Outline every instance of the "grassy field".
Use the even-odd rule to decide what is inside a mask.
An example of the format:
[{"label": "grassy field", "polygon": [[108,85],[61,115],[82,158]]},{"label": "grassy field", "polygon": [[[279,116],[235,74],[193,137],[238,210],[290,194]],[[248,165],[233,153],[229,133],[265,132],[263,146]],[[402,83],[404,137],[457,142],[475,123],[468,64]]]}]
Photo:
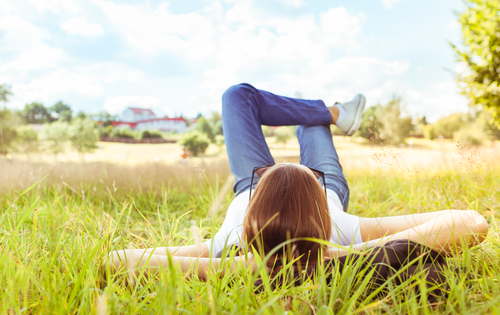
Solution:
[{"label": "grassy field", "polygon": [[[362,270],[333,275],[332,281],[327,285],[323,268],[318,268],[318,275],[299,286],[284,285],[272,290],[265,274],[253,274],[241,269],[233,275],[220,276],[216,271],[204,282],[184,276],[173,267],[160,271],[158,280],[147,281],[131,289],[115,278],[102,279],[100,266],[109,251],[118,249],[184,245],[194,243],[197,237],[208,238],[219,229],[233,193],[226,194],[217,215],[209,216],[208,211],[229,175],[227,161],[213,148],[208,157],[183,163],[174,162],[179,148],[132,146],[115,148],[115,157],[128,149],[131,157],[144,155],[144,160],[131,163],[116,160],[89,156],[84,165],[62,156],[57,164],[48,157],[37,162],[21,157],[0,160],[1,177],[0,188],[0,283],[4,284],[0,296],[0,314],[66,314],[70,313],[93,314],[148,314],[152,313],[179,314],[325,314],[360,313],[364,314],[497,313],[500,308],[500,252],[497,221],[500,207],[500,169],[494,161],[500,151],[498,143],[476,150],[468,150],[451,143],[415,143],[413,148],[372,147],[343,139],[335,139],[351,189],[349,213],[362,216],[384,216],[450,209],[475,209],[486,217],[490,225],[490,232],[485,242],[450,258],[451,266],[447,272],[449,296],[430,306],[425,295],[416,295],[414,287],[426,290],[421,275],[400,285],[390,281],[376,293],[367,290],[368,283]],[[273,151],[279,161],[297,161],[297,144],[291,143],[284,147],[276,146]],[[151,159],[151,149],[157,152],[170,152],[174,158],[168,161]],[[255,293],[254,282],[261,275],[265,289]],[[43,178],[37,186],[29,187]]]}]

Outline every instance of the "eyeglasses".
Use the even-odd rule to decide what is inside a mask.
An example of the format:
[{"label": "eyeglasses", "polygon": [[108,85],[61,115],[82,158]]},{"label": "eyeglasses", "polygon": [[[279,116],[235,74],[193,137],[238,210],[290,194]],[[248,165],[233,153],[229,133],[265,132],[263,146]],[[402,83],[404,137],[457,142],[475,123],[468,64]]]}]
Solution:
[{"label": "eyeglasses", "polygon": [[[251,181],[250,189],[249,200],[251,199],[252,189],[253,187],[254,175],[257,175],[259,178],[263,176],[266,171],[272,167],[276,165],[275,164],[271,164],[271,165],[262,166],[258,167],[254,167],[252,174]],[[322,178],[325,195],[327,195],[326,186],[325,176],[323,172],[312,168],[308,167],[313,173],[316,178],[318,179]]]}]

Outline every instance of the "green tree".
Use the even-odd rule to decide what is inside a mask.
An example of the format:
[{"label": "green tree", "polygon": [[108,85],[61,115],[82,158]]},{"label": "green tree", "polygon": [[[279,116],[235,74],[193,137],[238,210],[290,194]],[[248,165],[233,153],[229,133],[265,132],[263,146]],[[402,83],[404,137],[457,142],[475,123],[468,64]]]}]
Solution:
[{"label": "green tree", "polygon": [[82,119],[86,119],[88,118],[86,113],[82,111],[78,111],[76,115],[76,118]]},{"label": "green tree", "polygon": [[468,124],[453,134],[453,139],[461,144],[464,144],[470,146],[475,146],[483,144],[484,141],[491,139],[491,135],[488,131],[487,127],[477,120],[469,124]]},{"label": "green tree", "polygon": [[128,127],[116,127],[118,128],[114,128],[111,130],[110,137],[115,138],[122,138],[133,139],[134,137],[134,132]]},{"label": "green tree", "polygon": [[436,138],[436,134],[434,128],[434,126],[430,124],[429,124],[425,126],[423,130],[423,134],[426,139],[432,140]]},{"label": "green tree", "polygon": [[[214,136],[221,135],[223,135],[223,131],[222,116],[219,112],[215,111],[213,111],[209,120],[212,127],[212,129]],[[217,140],[214,137],[215,141]]]},{"label": "green tree", "polygon": [[0,109],[0,155],[4,155],[8,153],[11,146],[17,137],[17,133],[15,129],[15,124],[13,114],[10,110],[5,108],[6,109]]},{"label": "green tree", "polygon": [[265,137],[269,137],[273,135],[274,135],[273,130],[270,126],[264,125],[262,125],[261,128],[263,133]]},{"label": "green tree", "polygon": [[109,125],[99,129],[100,137],[102,138],[106,138],[110,137],[114,130],[114,127],[111,125]]},{"label": "green tree", "polygon": [[59,114],[58,119],[60,121],[71,122],[72,118],[72,112],[68,110],[65,110]]},{"label": "green tree", "polygon": [[498,139],[500,132],[495,126],[489,123],[491,119],[491,114],[485,110],[480,110],[482,111],[470,113],[466,115],[463,115],[465,122],[466,123],[462,123],[461,128],[457,131],[453,133],[453,139],[456,141],[469,146],[481,145],[486,141],[494,139]]},{"label": "green tree", "polygon": [[453,138],[454,140],[467,145],[479,145],[488,140],[500,138],[500,131],[493,125],[488,122],[491,121],[491,112],[482,109],[481,111],[473,112],[466,114],[458,113],[447,116],[440,119],[435,123],[426,125],[424,129],[424,136],[428,139],[434,139],[441,136],[444,138]]},{"label": "green tree", "polygon": [[424,136],[425,131],[424,131],[428,124],[429,124],[425,116],[421,117],[418,117],[415,121],[415,129],[412,135],[413,136]]},{"label": "green tree", "polygon": [[361,137],[367,139],[371,140],[378,139],[381,131],[383,127],[382,123],[377,119],[377,106],[373,106],[366,108],[362,114],[362,118],[360,127],[356,133],[356,135]]},{"label": "green tree", "polygon": [[212,129],[215,136],[219,135],[223,135],[223,125],[222,120],[219,120],[212,123]]},{"label": "green tree", "polygon": [[57,155],[65,151],[66,144],[68,140],[68,132],[69,124],[66,122],[61,122],[57,121],[49,124],[46,124],[40,132],[40,138],[43,148],[54,154],[54,155],[57,160]]},{"label": "green tree", "polygon": [[462,27],[462,38],[465,49],[461,50],[452,44],[457,56],[458,60],[465,63],[468,69],[463,73],[458,76],[459,85],[462,94],[468,97],[472,105],[477,107],[481,106],[489,110],[497,124],[500,123],[500,73],[498,69],[500,69],[500,0],[463,0],[467,7],[465,11],[460,14],[458,20]]},{"label": "green tree", "polygon": [[[4,107],[3,109],[0,109],[0,154],[3,155],[7,154],[12,143],[16,140],[17,134],[15,128],[16,124],[15,119],[11,111]],[[4,103],[8,102],[8,98],[12,93],[7,85],[1,84],[0,87],[0,102]]]},{"label": "green tree", "polygon": [[42,123],[50,122],[54,120],[50,114],[48,109],[42,104],[37,102],[33,102],[29,104],[26,104],[24,110],[23,109],[22,114],[27,124],[31,124]]},{"label": "green tree", "polygon": [[382,124],[383,136],[393,144],[398,144],[403,143],[409,137],[411,133],[414,128],[411,117],[406,116],[406,117],[402,115],[402,98],[394,96],[386,105],[377,108],[377,118]]},{"label": "green tree", "polygon": [[500,129],[498,125],[496,124],[491,124],[492,116],[490,112],[485,110],[482,110],[478,113],[476,113],[478,119],[482,125],[486,126],[487,130],[487,132],[491,137],[493,139],[500,140]]},{"label": "green tree", "polygon": [[286,148],[286,144],[294,135],[294,128],[290,126],[281,126],[283,127],[276,128],[274,132],[275,142],[276,143],[282,143]]},{"label": "green tree", "polygon": [[156,130],[143,130],[139,132],[139,134],[138,138],[141,139],[147,139],[158,138],[162,138],[162,134],[160,131]]},{"label": "green tree", "polygon": [[31,125],[25,125],[17,128],[16,131],[18,135],[14,145],[16,150],[19,152],[29,154],[34,153],[39,151],[40,144],[39,142],[38,135]]},{"label": "green tree", "polygon": [[0,84],[0,102],[4,102],[4,103],[8,102],[8,97],[12,95],[12,93],[10,89],[11,88],[4,84]]},{"label": "green tree", "polygon": [[210,141],[206,134],[200,132],[196,130],[193,130],[183,136],[179,142],[180,145],[184,145],[186,149],[194,156],[197,156],[204,153],[208,147],[210,143]]},{"label": "green tree", "polygon": [[216,135],[215,138],[215,144],[219,149],[220,150],[225,143],[225,139],[223,135]]},{"label": "green tree", "polygon": [[72,122],[69,127],[68,134],[72,147],[81,155],[82,161],[85,153],[90,153],[98,148],[97,143],[99,140],[99,133],[96,122],[88,119],[75,118]]},{"label": "green tree", "polygon": [[51,107],[50,106],[51,115],[54,116],[55,114],[57,120],[62,121],[70,122],[72,118],[72,114],[73,112],[70,106],[66,104],[65,104],[61,101],[59,101]]},{"label": "green tree", "polygon": [[118,118],[117,115],[113,115],[106,111],[101,111],[95,114],[89,115],[89,119],[90,118],[94,120],[103,122],[102,123],[102,126],[105,127],[112,125],[112,122]]},{"label": "green tree", "polygon": [[209,121],[202,116],[197,120],[196,124],[195,129],[196,130],[206,135],[210,142],[214,143],[215,139],[215,134],[211,124],[208,122]]},{"label": "green tree", "polygon": [[399,144],[404,142],[410,135],[414,128],[411,117],[404,116],[402,110],[402,98],[395,96],[387,103],[383,107],[380,103],[375,106],[367,108],[362,115],[362,123],[357,133],[361,137],[377,142],[380,140],[387,140],[394,144]]},{"label": "green tree", "polygon": [[465,114],[456,113],[442,118],[435,123],[431,125],[427,125],[424,130],[424,136],[429,139],[433,139],[437,137],[441,136],[445,138],[452,138],[455,132],[459,131],[467,122],[467,118]]}]

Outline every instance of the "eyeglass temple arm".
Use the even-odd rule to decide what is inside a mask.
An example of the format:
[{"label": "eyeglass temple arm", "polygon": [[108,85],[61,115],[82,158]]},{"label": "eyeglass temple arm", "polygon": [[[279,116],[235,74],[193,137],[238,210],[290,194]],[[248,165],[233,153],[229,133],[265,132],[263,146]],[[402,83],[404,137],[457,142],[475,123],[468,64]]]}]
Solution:
[{"label": "eyeglass temple arm", "polygon": [[327,197],[326,183],[325,176],[323,172],[322,176],[324,188],[325,194]]},{"label": "eyeglass temple arm", "polygon": [[255,168],[252,172],[251,183],[250,187],[249,200],[250,202],[251,196],[253,185],[254,176],[255,172]]}]

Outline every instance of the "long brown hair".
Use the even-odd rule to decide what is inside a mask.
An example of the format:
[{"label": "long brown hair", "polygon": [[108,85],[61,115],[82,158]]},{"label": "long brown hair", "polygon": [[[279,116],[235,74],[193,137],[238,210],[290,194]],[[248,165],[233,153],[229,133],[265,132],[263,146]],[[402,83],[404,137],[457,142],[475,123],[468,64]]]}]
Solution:
[{"label": "long brown hair", "polygon": [[280,260],[283,256],[295,259],[301,256],[298,262],[302,266],[315,265],[323,248],[318,242],[302,240],[295,241],[289,245],[283,246],[282,243],[295,238],[314,238],[320,240],[329,240],[331,233],[331,222],[328,210],[327,199],[323,190],[311,170],[301,165],[295,164],[277,164],[265,172],[258,182],[249,204],[244,222],[243,232],[249,251],[252,251],[252,247],[266,255],[274,248],[284,246],[283,250],[278,250],[274,258],[268,261],[268,265],[276,264],[276,259]]}]

